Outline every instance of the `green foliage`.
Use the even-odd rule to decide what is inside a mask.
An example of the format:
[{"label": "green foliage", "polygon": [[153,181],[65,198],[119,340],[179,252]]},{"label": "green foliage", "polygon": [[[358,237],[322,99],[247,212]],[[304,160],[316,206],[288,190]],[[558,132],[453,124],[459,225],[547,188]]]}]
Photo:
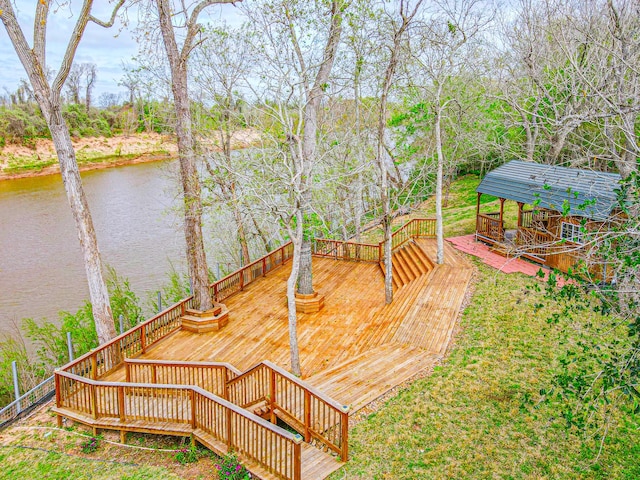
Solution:
[{"label": "green foliage", "polygon": [[[542,309],[549,301],[561,305],[561,310],[548,318],[548,322],[561,325],[576,336],[576,341],[564,344],[561,350],[560,366],[545,396],[545,401],[555,403],[568,428],[602,436],[606,434],[613,410],[624,409],[635,416],[640,413],[640,298],[638,286],[640,282],[640,240],[638,236],[638,216],[635,212],[640,205],[640,179],[634,173],[622,184],[619,195],[619,208],[626,213],[605,232],[590,232],[589,239],[597,248],[597,265],[584,261],[566,275],[572,281],[559,288],[554,277],[550,278],[546,291],[546,300],[537,307]],[[597,321],[593,321],[593,313],[600,315]]]},{"label": "green foliage", "polygon": [[221,480],[248,480],[251,478],[246,468],[240,464],[235,453],[231,452],[224,456],[219,463],[214,464],[217,472],[217,478]]},{"label": "green foliage", "polygon": [[[189,296],[190,294],[190,283],[188,275],[186,274],[179,273],[172,264],[168,282],[161,287],[160,290],[163,308],[174,304]],[[154,293],[150,293],[147,304],[150,310],[157,313],[157,292]]]},{"label": "green foliage", "polygon": [[[29,318],[23,320],[23,324],[27,337],[33,341],[36,351],[39,367],[44,371],[49,371],[53,368],[68,363],[67,332],[71,333],[75,356],[80,356],[98,345],[97,335],[90,302],[86,301],[75,313],[63,311],[59,313],[59,326],[51,322],[45,320],[38,322]],[[131,290],[128,280],[117,275],[114,269],[108,268],[107,282],[116,331],[119,329],[118,320],[119,315],[123,315],[126,326],[131,327],[143,320],[142,311],[137,297]]]},{"label": "green foliage", "polygon": [[189,447],[186,447],[176,450],[175,458],[177,462],[183,465],[197,462],[199,458],[203,455],[203,452],[194,445],[190,445]]},{"label": "green foliage", "polygon": [[20,383],[21,394],[38,384],[40,380],[45,377],[45,373],[39,365],[29,361],[29,355],[24,344],[20,336],[10,336],[5,334],[3,339],[0,343],[0,406],[4,406],[15,399],[13,385],[12,362],[16,361]]},{"label": "green foliage", "polygon": [[100,443],[100,439],[96,437],[91,437],[91,438],[84,441],[80,443],[80,449],[83,453],[87,454],[96,452],[98,450]]}]

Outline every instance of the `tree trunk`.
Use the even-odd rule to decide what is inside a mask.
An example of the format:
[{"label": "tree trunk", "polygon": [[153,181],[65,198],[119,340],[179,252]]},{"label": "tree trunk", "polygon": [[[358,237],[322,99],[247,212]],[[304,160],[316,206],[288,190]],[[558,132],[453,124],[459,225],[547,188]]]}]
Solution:
[{"label": "tree trunk", "polygon": [[183,190],[184,214],[185,221],[184,228],[186,244],[186,253],[189,275],[193,283],[195,307],[204,310],[212,309],[213,305],[209,290],[208,271],[202,232],[202,212],[201,189],[196,163],[188,89],[187,76],[187,61],[179,52],[177,46],[171,18],[170,7],[167,0],[157,0],[157,4],[162,35],[170,66],[172,85],[176,115],[176,130],[181,181]]},{"label": "tree trunk", "polygon": [[68,200],[76,226],[83,256],[94,320],[99,343],[105,343],[117,335],[115,328],[106,285],[103,279],[101,262],[96,235],[88,205],[84,192],[68,128],[62,116],[59,105],[54,105],[50,111],[43,111],[47,121],[59,161],[61,174]]},{"label": "tree trunk", "polygon": [[435,131],[437,155],[437,169],[436,192],[436,234],[437,246],[436,263],[440,265],[444,263],[444,244],[443,221],[442,205],[443,195],[443,170],[444,158],[442,149],[441,126],[441,119],[442,109],[440,105],[440,94],[441,90],[439,86],[438,90],[435,123]]},{"label": "tree trunk", "polygon": [[297,215],[298,219],[296,226],[296,233],[291,236],[294,250],[293,253],[291,273],[287,282],[287,294],[288,316],[289,336],[291,365],[292,373],[297,376],[301,376],[301,372],[297,334],[297,328],[296,291],[296,283],[299,276],[301,253],[303,229],[302,222],[302,212],[298,211]]},{"label": "tree trunk", "polygon": [[[298,222],[304,222],[306,217],[311,211],[312,194],[311,190],[312,182],[311,175],[314,163],[317,140],[317,120],[321,97],[323,96],[335,60],[336,54],[342,31],[342,22],[343,8],[347,8],[342,0],[333,0],[331,7],[331,25],[324,51],[322,62],[310,90],[308,86],[307,103],[303,110],[302,171],[297,173],[301,176],[300,180],[301,202],[301,213],[298,217]],[[303,227],[302,238],[300,268],[298,283],[298,293],[303,294],[313,294],[312,273],[311,238],[309,234],[305,235]]]}]

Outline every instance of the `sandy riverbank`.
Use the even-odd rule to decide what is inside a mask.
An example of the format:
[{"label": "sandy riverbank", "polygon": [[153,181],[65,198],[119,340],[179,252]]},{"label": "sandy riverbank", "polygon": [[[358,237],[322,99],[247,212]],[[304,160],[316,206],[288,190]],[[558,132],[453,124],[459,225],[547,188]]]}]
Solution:
[{"label": "sandy riverbank", "polygon": [[[162,135],[155,133],[142,133],[129,135],[121,135],[108,138],[104,137],[94,137],[74,139],[73,143],[79,167],[81,171],[113,167],[125,165],[169,159],[177,156],[177,146],[175,140],[172,136]],[[37,139],[33,146],[16,145],[10,144],[0,148],[0,180],[6,180],[59,173],[59,167],[54,147],[52,141],[47,139]],[[259,135],[255,131],[248,129],[237,132],[234,136],[232,144],[234,148],[246,148],[257,141]]]}]

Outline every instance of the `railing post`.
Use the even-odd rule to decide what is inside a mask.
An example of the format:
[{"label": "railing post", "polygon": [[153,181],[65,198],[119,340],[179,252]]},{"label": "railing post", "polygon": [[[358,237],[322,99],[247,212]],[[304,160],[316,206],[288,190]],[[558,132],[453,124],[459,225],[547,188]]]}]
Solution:
[{"label": "railing post", "polygon": [[266,276],[266,257],[263,257],[262,262],[262,267],[263,277]]},{"label": "railing post", "polygon": [[62,395],[61,397],[60,382],[60,378],[56,371],[54,373],[55,391],[56,407],[61,407],[61,401]]},{"label": "railing post", "polygon": [[195,431],[196,425],[196,394],[195,390],[191,389],[190,388],[191,409],[191,426]]},{"label": "railing post", "polygon": [[67,332],[67,344],[69,361],[70,362],[74,361],[73,345],[72,341],[71,332]]},{"label": "railing post", "polygon": [[140,329],[141,334],[140,338],[141,344],[141,350],[143,354],[146,353],[146,326],[147,325],[143,324]]},{"label": "railing post", "polygon": [[218,301],[218,282],[214,283],[214,299],[217,303]]},{"label": "railing post", "polygon": [[156,364],[152,365],[151,376],[151,383],[156,384],[157,382],[157,375]]},{"label": "railing post", "polygon": [[124,386],[120,385],[116,388],[118,388],[118,410],[121,423],[122,422],[124,422],[126,417],[125,414],[124,388]]},{"label": "railing post", "polygon": [[340,456],[342,462],[346,462],[348,459],[348,442],[349,420],[349,415],[345,406],[344,411],[340,413],[342,418],[341,425],[342,429],[341,434],[341,452]]},{"label": "railing post", "polygon": [[285,264],[284,263],[284,246],[280,248],[281,254],[281,265]]},{"label": "railing post", "polygon": [[244,287],[244,269],[242,269],[239,271],[240,279],[240,290],[242,291]]},{"label": "railing post", "polygon": [[293,480],[301,480],[301,443],[294,443],[293,452]]},{"label": "railing post", "polygon": [[94,384],[90,384],[90,395],[91,409],[91,413],[93,418],[96,419],[98,418],[97,405],[97,397],[95,388],[96,388]]},{"label": "railing post", "polygon": [[277,420],[275,412],[276,402],[276,374],[275,370],[270,370],[271,375],[270,376],[270,422],[276,424]]},{"label": "railing post", "polygon": [[125,379],[127,383],[131,382],[131,364],[125,362]]},{"label": "railing post", "polygon": [[226,438],[228,450],[231,450],[233,445],[232,419],[232,410],[228,408],[226,410],[227,436],[227,440]]},{"label": "railing post", "polygon": [[16,410],[19,414],[21,410],[20,400],[20,396],[19,383],[18,378],[17,365],[16,361],[12,361],[11,365],[12,367],[13,381],[14,391],[16,403]]},{"label": "railing post", "polygon": [[305,389],[304,394],[304,416],[305,438],[305,442],[309,443],[311,439],[310,429],[311,423],[311,393]]},{"label": "railing post", "polygon": [[94,380],[98,379],[97,378],[97,360],[95,352],[94,353],[91,357],[91,378]]}]

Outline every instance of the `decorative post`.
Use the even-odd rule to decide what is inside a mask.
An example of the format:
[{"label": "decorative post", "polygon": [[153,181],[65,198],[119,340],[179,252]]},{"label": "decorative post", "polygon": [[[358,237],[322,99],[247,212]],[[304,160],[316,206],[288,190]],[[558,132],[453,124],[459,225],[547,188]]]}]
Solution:
[{"label": "decorative post", "polygon": [[67,332],[67,342],[68,352],[69,362],[72,362],[74,359],[73,346],[72,341],[71,332]]},{"label": "decorative post", "polygon": [[480,212],[480,201],[482,193],[481,192],[477,192],[477,197],[476,216],[476,234],[479,232],[480,228],[480,216],[479,218]]},{"label": "decorative post", "polygon": [[11,366],[12,364],[13,383],[14,387],[14,391],[16,403],[16,412],[19,413],[21,412],[20,398],[20,394],[18,376],[17,365],[16,361],[12,361]]}]

